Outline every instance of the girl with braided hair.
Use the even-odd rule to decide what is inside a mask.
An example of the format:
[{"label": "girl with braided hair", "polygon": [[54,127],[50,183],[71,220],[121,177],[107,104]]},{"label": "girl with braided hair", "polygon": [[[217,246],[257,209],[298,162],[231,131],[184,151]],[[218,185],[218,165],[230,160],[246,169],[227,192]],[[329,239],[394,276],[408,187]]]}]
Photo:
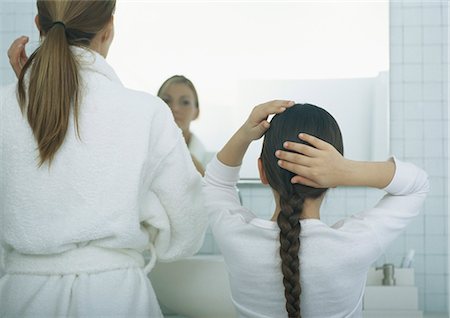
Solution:
[{"label": "girl with braided hair", "polygon": [[[362,316],[362,300],[368,269],[383,253],[386,248],[418,213],[429,189],[427,174],[415,166],[392,157],[384,162],[365,162],[349,160],[343,157],[343,143],[339,127],[334,118],[322,108],[308,104],[296,104],[286,101],[273,101],[255,107],[247,120],[207,167],[204,182],[204,194],[213,234],[227,265],[233,302],[239,317],[337,318]],[[271,220],[261,219],[240,204],[236,189],[242,159],[250,143],[265,135],[261,156],[258,161],[261,181],[272,188],[276,206]],[[384,189],[387,193],[375,206],[329,226],[320,221],[320,207],[327,189],[335,186],[363,186]],[[270,114],[276,114],[270,123],[266,120]]]}]

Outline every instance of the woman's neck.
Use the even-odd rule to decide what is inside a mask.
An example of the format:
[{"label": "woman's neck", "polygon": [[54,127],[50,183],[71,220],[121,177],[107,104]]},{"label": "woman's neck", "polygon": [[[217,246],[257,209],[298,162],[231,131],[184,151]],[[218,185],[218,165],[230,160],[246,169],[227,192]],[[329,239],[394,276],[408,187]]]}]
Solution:
[{"label": "woman's neck", "polygon": [[182,131],[183,135],[183,136],[187,145],[189,145],[191,141],[192,133],[187,129]]}]

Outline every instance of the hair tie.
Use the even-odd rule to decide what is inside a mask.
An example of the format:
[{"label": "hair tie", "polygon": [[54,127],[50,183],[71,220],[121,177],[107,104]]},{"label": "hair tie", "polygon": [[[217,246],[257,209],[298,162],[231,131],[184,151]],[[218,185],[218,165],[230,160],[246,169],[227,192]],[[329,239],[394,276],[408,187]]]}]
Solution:
[{"label": "hair tie", "polygon": [[52,26],[50,27],[52,27],[57,24],[59,24],[63,26],[65,30],[66,28],[66,26],[64,22],[60,21],[57,21],[53,22]]}]

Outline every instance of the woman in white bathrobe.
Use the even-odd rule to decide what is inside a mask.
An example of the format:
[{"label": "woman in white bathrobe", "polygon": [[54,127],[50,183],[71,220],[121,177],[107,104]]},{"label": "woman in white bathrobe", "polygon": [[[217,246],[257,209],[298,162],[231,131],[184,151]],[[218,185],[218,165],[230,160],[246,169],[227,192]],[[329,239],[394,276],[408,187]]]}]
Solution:
[{"label": "woman in white bathrobe", "polygon": [[[0,175],[1,182],[0,241],[4,251],[2,265],[6,274],[0,280],[0,317],[163,317],[147,274],[156,260],[168,261],[195,253],[201,245],[206,222],[199,198],[201,179],[193,164],[181,132],[175,123],[168,107],[158,97],[125,88],[105,59],[114,33],[113,16],[116,1],[39,1],[36,22],[42,37],[41,46],[26,62],[19,74],[19,83],[2,88],[0,94],[0,133],[2,157]],[[142,254],[146,250],[150,250],[150,262],[146,265]]]}]

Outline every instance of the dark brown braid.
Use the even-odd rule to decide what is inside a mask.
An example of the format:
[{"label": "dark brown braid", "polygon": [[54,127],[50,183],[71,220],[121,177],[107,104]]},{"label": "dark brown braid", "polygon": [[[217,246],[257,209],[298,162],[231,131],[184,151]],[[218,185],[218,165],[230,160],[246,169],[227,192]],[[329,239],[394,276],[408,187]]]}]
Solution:
[{"label": "dark brown braid", "polygon": [[295,195],[289,198],[280,197],[281,210],[278,216],[277,221],[280,231],[280,255],[282,262],[283,283],[285,288],[286,308],[289,318],[296,318],[300,317],[300,296],[301,292],[300,277],[300,269],[299,258],[301,225],[299,221],[299,218],[303,209],[304,197],[301,195]]},{"label": "dark brown braid", "polygon": [[278,160],[275,156],[275,151],[282,149],[285,141],[305,142],[298,139],[298,133],[303,132],[315,136],[331,144],[343,155],[343,149],[342,138],[339,127],[333,117],[322,108],[309,104],[296,104],[284,112],[273,117],[270,128],[265,135],[261,156],[263,167],[271,188],[280,195],[280,204],[281,210],[278,216],[277,221],[280,231],[280,255],[282,262],[281,269],[283,276],[283,284],[285,289],[286,309],[289,318],[301,318],[300,305],[301,286],[300,279],[300,262],[299,258],[301,225],[300,221],[303,210],[303,206],[306,199],[314,199],[319,197],[328,189],[319,189],[297,184],[293,185],[290,181],[293,176],[290,172],[281,168],[277,164]]}]

